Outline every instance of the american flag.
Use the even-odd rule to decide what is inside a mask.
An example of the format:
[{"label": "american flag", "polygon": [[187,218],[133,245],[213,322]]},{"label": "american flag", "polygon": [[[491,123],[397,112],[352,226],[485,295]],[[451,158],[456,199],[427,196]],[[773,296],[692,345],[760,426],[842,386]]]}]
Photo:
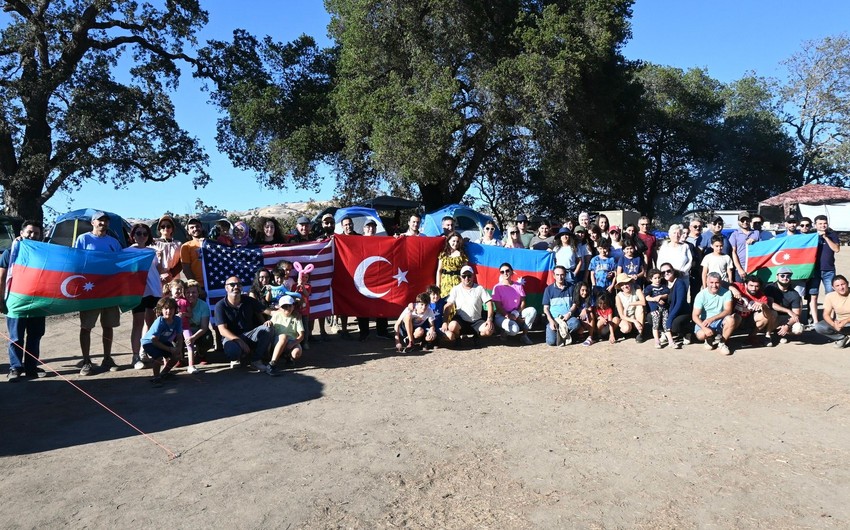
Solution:
[{"label": "american flag", "polygon": [[286,260],[304,265],[311,263],[315,266],[310,276],[310,283],[312,290],[310,298],[310,314],[312,318],[321,317],[333,314],[333,303],[331,285],[333,273],[334,256],[332,239],[324,241],[270,246],[258,248],[231,247],[205,240],[200,251],[207,291],[207,300],[213,313],[216,303],[225,296],[224,283],[231,276],[238,276],[245,287],[245,292],[249,291],[257,271],[262,267],[270,270],[280,261]]}]

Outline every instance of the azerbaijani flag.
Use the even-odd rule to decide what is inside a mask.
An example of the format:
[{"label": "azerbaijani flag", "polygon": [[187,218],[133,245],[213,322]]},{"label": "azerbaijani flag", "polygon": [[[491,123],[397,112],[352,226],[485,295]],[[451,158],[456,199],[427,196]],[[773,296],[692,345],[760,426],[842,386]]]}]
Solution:
[{"label": "azerbaijani flag", "polygon": [[755,243],[747,246],[747,265],[746,269],[748,274],[753,272],[766,283],[775,280],[777,270],[782,266],[790,268],[793,274],[793,279],[807,279],[814,273],[817,253],[818,233],[781,237]]},{"label": "azerbaijani flag", "polygon": [[513,281],[522,282],[526,296],[526,305],[535,307],[538,312],[542,311],[542,298],[546,287],[552,280],[551,272],[555,265],[555,255],[551,252],[540,250],[517,249],[471,243],[465,243],[465,250],[476,273],[476,281],[490,292],[499,280],[499,268],[502,263],[509,263],[514,271]]},{"label": "azerbaijani flag", "polygon": [[7,305],[11,317],[38,317],[115,306],[119,306],[123,312],[140,304],[154,252],[111,252],[82,250],[24,239],[13,245],[7,283]]}]

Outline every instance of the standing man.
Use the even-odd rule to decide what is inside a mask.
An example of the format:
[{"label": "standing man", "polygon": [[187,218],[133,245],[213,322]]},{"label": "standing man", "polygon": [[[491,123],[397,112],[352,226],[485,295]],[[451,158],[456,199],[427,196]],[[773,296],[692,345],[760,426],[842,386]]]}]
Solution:
[{"label": "standing man", "polygon": [[262,362],[262,358],[268,351],[274,337],[273,322],[265,320],[263,307],[256,299],[242,295],[242,285],[240,279],[234,276],[227,279],[225,283],[226,296],[215,305],[215,318],[218,323],[217,327],[223,338],[223,350],[225,355],[231,362],[231,368],[239,365],[240,361],[251,366],[257,370],[273,375],[273,371]]},{"label": "standing man", "polygon": [[796,215],[791,214],[785,217],[785,231],[776,235],[776,237],[785,237],[798,234],[797,227],[799,221]]},{"label": "standing man", "polygon": [[772,301],[772,309],[777,313],[776,330],[780,344],[786,343],[791,335],[801,335],[804,329],[801,319],[802,305],[802,298],[793,287],[792,280],[792,270],[788,267],[780,267],[777,272],[777,281],[765,287],[765,293]]},{"label": "standing man", "polygon": [[751,229],[751,219],[747,211],[741,211],[738,216],[738,220],[739,228],[729,236],[729,240],[732,250],[731,256],[733,261],[735,277],[733,281],[742,282],[746,276],[747,246],[759,241],[760,236],[758,231]]},{"label": "standing man", "polygon": [[199,252],[205,239],[205,235],[202,223],[196,218],[192,218],[187,223],[186,228],[187,232],[192,239],[184,243],[180,248],[180,259],[183,266],[182,271],[183,275],[189,280],[193,280],[197,281],[201,289],[204,289],[203,265]]},{"label": "standing man", "polygon": [[[391,339],[388,329],[388,318],[375,318],[376,336],[385,339]],[[366,340],[369,334],[369,318],[365,317],[357,317],[357,321],[359,333],[358,340],[362,342]],[[375,220],[369,219],[364,226],[364,232],[363,236],[370,237],[376,235],[376,228],[377,224]]]},{"label": "standing man", "polygon": [[[520,237],[525,248],[529,248],[532,239],[534,234],[529,231],[529,222],[528,217],[524,214],[518,214],[515,221],[519,232]],[[505,234],[505,241],[508,237],[508,234]]]},{"label": "standing man", "polygon": [[[340,223],[343,231],[342,232],[343,235],[360,235],[354,229],[354,223],[351,217],[345,216]],[[352,338],[348,330],[348,315],[338,315],[340,322],[340,328],[339,333],[341,337],[348,340]]]},{"label": "standing man", "polygon": [[[449,324],[445,335],[449,341],[459,340],[461,334],[470,334],[474,336],[489,336],[493,334],[495,328],[494,317],[494,306],[490,294],[480,285],[474,281],[474,272],[471,266],[467,265],[461,268],[461,283],[451,289],[443,313],[449,312],[450,307],[456,308],[454,317]],[[486,304],[487,310],[487,319],[483,320],[483,308]]]},{"label": "standing man", "polygon": [[408,224],[408,231],[398,235],[408,236],[420,236],[421,215],[418,213],[414,213],[409,217]]},{"label": "standing man", "polygon": [[752,230],[758,233],[758,241],[764,241],[772,239],[774,237],[771,232],[762,228],[764,222],[763,217],[759,214],[754,214],[751,219],[751,224]]},{"label": "standing man", "polygon": [[699,218],[693,218],[688,224],[688,234],[686,238],[686,242],[691,250],[692,258],[690,273],[690,292],[694,298],[702,287],[702,269],[701,265],[704,253],[699,244],[702,236],[703,224]]},{"label": "standing man", "polygon": [[643,242],[646,248],[645,254],[644,256],[647,268],[648,269],[654,268],[657,256],[656,244],[657,238],[649,232],[650,224],[650,220],[646,215],[639,218],[637,237]]},{"label": "standing man", "polygon": [[298,243],[314,241],[315,237],[311,233],[311,221],[305,216],[299,216],[296,222],[296,227],[292,241]]},{"label": "standing man", "polygon": [[[45,332],[45,317],[20,317],[6,316],[6,322],[10,340],[8,348],[9,362],[10,366],[8,376],[9,382],[17,382],[23,373],[28,378],[44,377],[46,373],[38,367],[40,354],[40,341]],[[7,272],[10,266],[11,248],[4,251],[0,257],[0,313],[8,314],[5,291],[7,278]],[[35,221],[23,221],[19,238],[37,241],[42,241],[42,226]],[[14,241],[13,246],[18,243]]]},{"label": "standing man", "polygon": [[712,243],[712,238],[717,235],[723,236],[723,245],[722,253],[726,255],[731,255],[731,246],[727,237],[722,235],[722,231],[724,227],[724,220],[720,217],[715,217],[708,226],[709,229],[702,233],[698,245],[704,256],[713,252]]},{"label": "standing man", "polygon": [[832,290],[824,297],[824,304],[823,319],[815,325],[815,331],[833,340],[836,348],[844,348],[850,340],[850,296],[847,279],[842,275],[835,275],[832,280]]},{"label": "standing man", "polygon": [[804,234],[813,233],[814,229],[812,220],[807,217],[801,217],[798,225],[799,229],[799,233]]},{"label": "standing man", "polygon": [[732,351],[728,346],[727,342],[740,323],[740,318],[733,311],[733,301],[731,292],[726,288],[722,287],[719,273],[712,272],[707,275],[707,286],[696,295],[692,313],[692,319],[695,324],[695,332],[697,339],[705,341],[705,348],[711,350],[717,347],[720,352],[726,355],[731,355]]},{"label": "standing man", "polygon": [[[83,360],[77,365],[81,368],[80,375],[87,376],[91,375],[95,372],[90,357],[91,337],[91,332],[99,318],[102,329],[103,359],[100,366],[101,370],[117,371],[118,367],[111,355],[114,328],[120,326],[120,309],[118,306],[80,311],[80,322],[81,326],[79,340]],[[76,249],[101,251],[106,252],[121,252],[121,246],[118,240],[108,234],[109,224],[109,218],[107,214],[101,211],[96,211],[91,217],[92,231],[78,236],[74,245]]]},{"label": "standing man", "polygon": [[335,219],[333,214],[329,213],[325,213],[321,218],[322,232],[318,239],[325,240],[330,238],[334,234],[335,228]]},{"label": "standing man", "polygon": [[447,237],[451,233],[455,231],[455,221],[452,216],[446,215],[441,219],[442,235]]},{"label": "standing man", "polygon": [[836,273],[835,262],[835,254],[840,251],[840,246],[838,235],[829,228],[827,215],[819,215],[814,218],[814,225],[818,235],[818,245],[815,264],[816,268],[807,286],[809,297],[809,311],[814,325],[819,322],[817,311],[818,295],[821,282],[826,295],[833,291],[833,279]]}]

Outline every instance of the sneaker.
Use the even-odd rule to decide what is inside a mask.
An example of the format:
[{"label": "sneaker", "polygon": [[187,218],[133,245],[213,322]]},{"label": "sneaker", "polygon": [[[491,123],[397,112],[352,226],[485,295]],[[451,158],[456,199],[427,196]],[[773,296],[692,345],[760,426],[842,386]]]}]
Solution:
[{"label": "sneaker", "polygon": [[683,345],[689,345],[696,341],[692,333],[688,333],[684,335],[682,342]]},{"label": "sneaker", "polygon": [[674,342],[673,344],[673,348],[676,349],[682,349],[683,346],[682,343],[678,342]]},{"label": "sneaker", "polygon": [[191,374],[200,373],[200,370],[197,368],[193,366],[188,366],[186,372],[187,374]]},{"label": "sneaker", "polygon": [[850,340],[850,336],[845,335],[842,339],[838,339],[840,340],[834,342],[834,346],[839,349],[844,348]]},{"label": "sneaker", "polygon": [[717,348],[719,352],[725,355],[731,355],[732,353],[731,349],[729,348],[725,342],[719,341],[717,345]]},{"label": "sneaker", "polygon": [[568,330],[565,337],[564,335],[563,339],[562,346],[566,346],[573,343],[573,339],[570,332]]},{"label": "sneaker", "polygon": [[142,350],[139,354],[139,360],[143,362],[143,363],[151,361],[151,359],[150,355]]},{"label": "sneaker", "polygon": [[659,340],[661,344],[661,345],[665,345],[669,342],[666,336],[667,335],[662,335]]},{"label": "sneaker", "polygon": [[655,343],[655,348],[658,349],[662,349],[662,344],[660,340],[656,340]]},{"label": "sneaker", "polygon": [[275,376],[279,375],[280,371],[276,365],[271,363],[267,366],[267,373],[271,376]]},{"label": "sneaker", "polygon": [[230,361],[230,368],[233,369],[238,368],[240,365],[240,361],[236,360],[232,361]]},{"label": "sneaker", "polygon": [[642,332],[638,332],[638,333],[635,338],[636,343],[640,344],[641,343],[645,342],[646,339],[643,337]]},{"label": "sneaker", "polygon": [[771,336],[770,335],[766,335],[764,339],[764,346],[767,347],[774,347],[775,345]]},{"label": "sneaker", "polygon": [[39,379],[47,377],[47,373],[42,369],[40,368],[36,368],[34,372],[26,372],[25,377],[28,379]]},{"label": "sneaker", "polygon": [[527,334],[522,334],[520,339],[522,343],[528,345],[532,345],[533,343],[533,341],[529,338]]},{"label": "sneaker", "polygon": [[145,368],[145,363],[140,360],[134,363],[133,368],[136,370],[141,370]]},{"label": "sneaker", "polygon": [[86,363],[86,361],[84,360],[79,360],[75,365],[76,368],[83,368]]},{"label": "sneaker", "polygon": [[8,382],[17,382],[20,380],[21,372],[19,369],[11,368],[8,373],[7,378]]},{"label": "sneaker", "polygon": [[84,363],[80,371],[80,375],[83,376],[89,376],[95,374],[93,366],[90,362],[88,363]]},{"label": "sneaker", "polygon": [[260,372],[268,372],[268,365],[264,364],[262,361],[258,360],[251,363],[251,367],[256,370]]},{"label": "sneaker", "polygon": [[715,348],[714,339],[713,337],[708,337],[705,339],[704,348],[707,350],[712,350]]},{"label": "sneaker", "polygon": [[786,344],[789,342],[787,338],[785,337],[781,337],[779,340],[779,344]]},{"label": "sneaker", "polygon": [[100,370],[107,370],[111,372],[115,372],[119,370],[118,366],[115,362],[111,357],[104,357],[100,366]]}]

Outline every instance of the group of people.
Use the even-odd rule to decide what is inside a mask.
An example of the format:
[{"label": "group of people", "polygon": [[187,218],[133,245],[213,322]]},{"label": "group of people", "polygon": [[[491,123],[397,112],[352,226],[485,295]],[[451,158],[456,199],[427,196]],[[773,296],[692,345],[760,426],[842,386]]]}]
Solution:
[{"label": "group of people", "polygon": [[[850,309],[847,279],[835,272],[835,255],[841,248],[824,215],[811,220],[788,216],[783,233],[771,234],[761,229],[761,217],[743,212],[738,217],[738,228],[728,237],[723,234],[723,219],[716,218],[706,227],[700,219],[670,226],[667,240],[660,244],[650,230],[650,219],[642,216],[636,225],[611,226],[603,214],[592,223],[587,212],[563,222],[555,235],[549,222],[543,220],[532,233],[527,215],[520,215],[506,227],[503,240],[495,237],[497,226],[491,221],[485,224],[478,244],[550,251],[555,254],[554,281],[545,288],[542,311],[547,345],[562,346],[577,341],[588,347],[598,340],[616,341],[633,333],[638,343],[652,337],[656,348],[703,342],[706,348],[731,353],[730,339],[736,330],[747,329],[750,345],[773,346],[805,331],[808,316],[814,329],[844,348],[850,338]],[[226,295],[216,306],[217,321],[211,329],[199,251],[206,236],[202,223],[194,217],[185,224],[190,240],[182,243],[174,240],[175,220],[166,214],[156,223],[157,238],[146,224],[134,224],[129,233],[132,243],[126,250],[109,232],[109,215],[98,211],[91,217],[92,231],[79,236],[73,246],[81,250],[153,252],[153,259],[141,303],[132,310],[132,367],[153,369],[153,384],[159,386],[185,358],[188,373],[196,373],[217,339],[230,363],[276,376],[281,365],[293,364],[310,345],[309,276],[311,267],[282,260],[273,270],[259,269],[249,289],[235,275],[225,282]],[[533,344],[529,334],[540,315],[527,303],[523,284],[508,261],[499,267],[499,281],[489,289],[479,285],[453,218],[442,219],[445,243],[439,255],[435,283],[415,298],[397,319],[391,336],[387,319],[376,320],[377,335],[394,339],[399,351],[459,344],[462,336],[516,338],[525,344]],[[746,273],[747,245],[773,237],[784,237],[814,230],[818,235],[816,271],[810,280],[795,280],[789,267],[778,270],[776,281],[765,286],[758,277]],[[121,323],[118,306],[80,312],[80,375],[119,369],[112,357],[114,330]],[[294,231],[285,237],[275,219],[260,219],[252,232],[246,223],[218,223],[209,237],[228,245],[262,245],[311,241],[333,235],[335,220],[331,213],[322,217],[322,233],[313,235],[309,218],[298,217]],[[45,331],[45,318],[6,318],[9,331],[9,381],[45,376],[38,364],[39,342]],[[91,360],[91,333],[99,320],[104,354],[98,369]],[[0,258],[0,308],[5,314],[5,282],[10,256],[8,249]],[[25,221],[19,238],[41,240],[43,230],[39,223]],[[413,214],[400,237],[420,236],[421,216]],[[826,294],[822,319],[817,310],[817,293],[822,282]],[[357,318],[361,341],[369,335],[369,318]],[[352,218],[341,219],[342,233],[355,234]],[[367,221],[362,236],[375,236],[376,222]],[[347,317],[341,315],[343,336],[348,337]],[[320,337],[328,335],[321,325]]]}]

